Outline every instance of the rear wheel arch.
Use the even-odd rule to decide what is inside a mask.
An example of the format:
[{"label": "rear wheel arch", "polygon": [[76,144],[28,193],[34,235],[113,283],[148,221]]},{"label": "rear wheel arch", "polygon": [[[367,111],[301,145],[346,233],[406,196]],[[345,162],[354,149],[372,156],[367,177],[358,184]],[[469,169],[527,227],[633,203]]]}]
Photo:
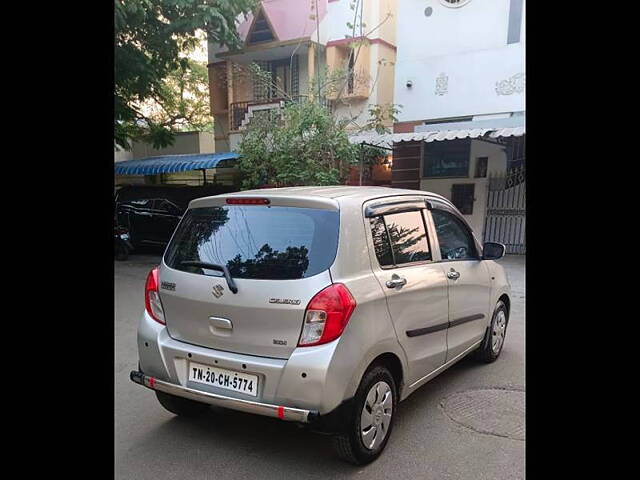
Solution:
[{"label": "rear wheel arch", "polygon": [[386,352],[379,355],[372,360],[364,371],[363,376],[375,366],[380,365],[385,367],[391,374],[394,380],[399,398],[401,397],[402,387],[403,387],[404,373],[402,363],[398,356],[391,352]]}]

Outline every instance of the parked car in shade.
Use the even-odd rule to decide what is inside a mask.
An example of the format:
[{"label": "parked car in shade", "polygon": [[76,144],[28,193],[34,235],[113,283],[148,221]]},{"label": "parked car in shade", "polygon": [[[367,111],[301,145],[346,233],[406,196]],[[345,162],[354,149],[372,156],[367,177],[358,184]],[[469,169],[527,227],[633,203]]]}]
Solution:
[{"label": "parked car in shade", "polygon": [[232,192],[236,188],[219,185],[192,186],[184,185],[128,185],[120,188],[116,193],[115,200],[116,220],[117,224],[127,228],[131,242],[135,248],[142,246],[162,246],[166,245],[187,208],[190,201],[197,198]]},{"label": "parked car in shade", "polygon": [[191,202],[158,267],[151,269],[145,285],[145,308],[138,327],[139,369],[131,372],[131,380],[155,391],[160,405],[176,415],[192,416],[204,413],[210,404],[309,425],[313,429],[332,434],[338,455],[351,462],[362,465],[378,458],[389,440],[399,403],[421,386],[470,353],[486,364],[495,361],[502,351],[510,310],[510,287],[503,267],[495,261],[504,256],[505,245],[494,243],[479,244],[466,220],[447,198],[426,192],[379,187],[300,187],[258,190],[202,198]]}]

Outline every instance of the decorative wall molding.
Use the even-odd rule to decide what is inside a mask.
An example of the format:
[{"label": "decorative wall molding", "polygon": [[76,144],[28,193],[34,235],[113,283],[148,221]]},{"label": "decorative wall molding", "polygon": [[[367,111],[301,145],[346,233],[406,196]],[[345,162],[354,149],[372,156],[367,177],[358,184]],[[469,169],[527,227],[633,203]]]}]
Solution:
[{"label": "decorative wall molding", "polygon": [[504,80],[496,81],[496,91],[497,95],[510,95],[515,93],[520,94],[524,92],[525,86],[525,73],[518,73]]},{"label": "decorative wall molding", "polygon": [[445,95],[448,91],[448,77],[445,73],[441,73],[436,77],[435,84],[435,94],[441,96]]},{"label": "decorative wall molding", "polygon": [[469,3],[472,0],[440,0],[441,4],[442,4],[447,7],[452,8],[458,8],[463,6]]}]

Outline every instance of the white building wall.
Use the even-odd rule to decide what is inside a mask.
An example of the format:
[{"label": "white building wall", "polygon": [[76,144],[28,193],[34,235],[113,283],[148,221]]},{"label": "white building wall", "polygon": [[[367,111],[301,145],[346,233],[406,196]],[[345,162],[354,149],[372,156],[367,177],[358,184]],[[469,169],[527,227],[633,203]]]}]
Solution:
[{"label": "white building wall", "polygon": [[[524,29],[520,31],[521,42],[507,44],[510,0],[473,0],[459,8],[447,8],[438,0],[401,0],[399,4],[397,36],[397,50],[394,102],[403,106],[398,117],[398,122],[520,111],[525,110],[524,91],[520,86],[524,84]],[[433,14],[425,17],[425,10],[429,6]],[[505,85],[515,85],[515,89],[504,88]],[[413,84],[410,88],[406,86],[409,80]],[[522,23],[526,16],[523,10]],[[437,78],[440,84],[437,89]]]},{"label": "white building wall", "polygon": [[[506,81],[518,82],[518,75],[524,73],[523,44],[513,44],[494,49],[441,56],[435,56],[414,60],[399,60],[396,67],[395,103],[403,105],[398,120],[405,121],[431,119],[521,111],[525,110],[524,91],[512,92],[499,88],[499,82]],[[437,81],[439,77],[445,79],[446,89],[437,90]],[[409,80],[412,84],[410,89],[406,85]],[[402,51],[400,46],[398,54]]]},{"label": "white building wall", "polygon": [[[350,5],[354,0],[336,0],[338,1],[328,2],[328,14],[321,24],[321,34],[324,29],[326,33],[326,42],[330,41],[343,39],[347,37],[360,36],[360,11],[351,10]],[[392,12],[397,6],[398,0],[360,0],[364,3],[362,12],[364,19],[363,33],[370,39],[379,38],[384,35],[385,28],[381,28],[381,24],[392,21],[390,18],[385,20],[386,12]],[[356,31],[355,36],[353,29],[347,26],[348,23],[356,26]],[[385,37],[386,40],[392,43],[396,39]],[[315,32],[311,39],[316,40]],[[321,35],[321,43],[326,43],[323,39]],[[400,0],[400,4],[405,0]]]},{"label": "white building wall", "polygon": [[354,16],[355,12],[349,8],[350,0],[340,0],[333,2],[328,2],[328,14],[325,18],[326,22],[325,22],[327,34],[327,41],[338,40],[346,38],[347,35],[352,37],[352,30],[347,27],[347,22],[354,23]]}]

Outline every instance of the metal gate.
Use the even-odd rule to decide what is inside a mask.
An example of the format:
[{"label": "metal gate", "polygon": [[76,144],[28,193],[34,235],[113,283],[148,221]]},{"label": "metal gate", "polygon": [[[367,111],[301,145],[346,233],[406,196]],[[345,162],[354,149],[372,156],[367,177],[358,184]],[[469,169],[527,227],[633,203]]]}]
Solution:
[{"label": "metal gate", "polygon": [[524,166],[510,170],[506,173],[493,175],[488,178],[487,207],[483,236],[485,243],[489,241],[503,243],[506,247],[506,252],[510,254],[526,254],[526,187]]}]

